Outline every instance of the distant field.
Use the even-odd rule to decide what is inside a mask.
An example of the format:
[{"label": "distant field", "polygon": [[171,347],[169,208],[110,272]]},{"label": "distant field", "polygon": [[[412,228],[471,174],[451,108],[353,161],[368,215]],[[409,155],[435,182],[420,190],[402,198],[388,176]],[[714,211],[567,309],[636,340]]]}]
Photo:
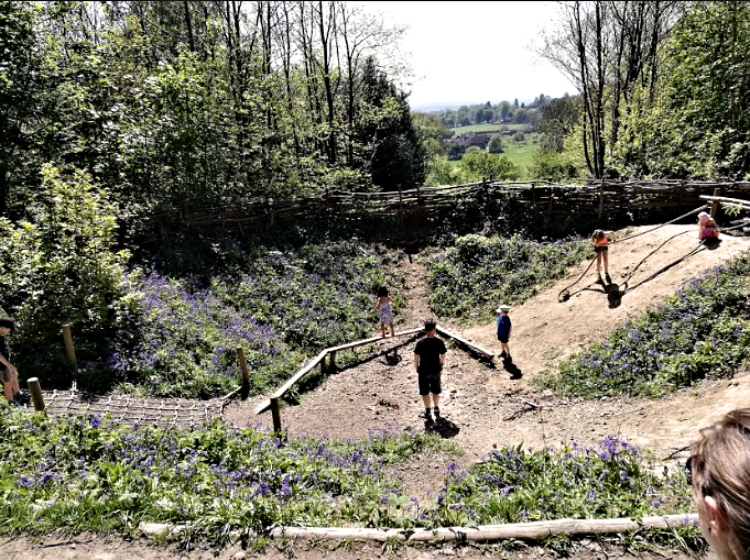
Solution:
[{"label": "distant field", "polygon": [[503,146],[504,152],[502,155],[506,156],[511,162],[521,168],[521,179],[525,179],[529,178],[529,169],[533,162],[533,157],[538,149],[538,143],[536,143],[538,134],[534,133],[532,134],[526,134],[525,142],[519,143],[514,142],[508,138],[503,138]]},{"label": "distant field", "polygon": [[[504,151],[502,155],[506,157],[515,165],[519,167],[521,172],[519,179],[524,180],[530,178],[529,170],[533,163],[533,159],[534,155],[538,149],[538,133],[525,134],[525,141],[521,143],[512,142],[511,137],[503,137],[503,147]],[[458,161],[453,161],[447,160],[454,166],[458,164]]]},{"label": "distant field", "polygon": [[483,123],[481,124],[477,124],[453,128],[451,130],[457,134],[463,134],[471,132],[481,132],[500,131],[502,126],[505,129],[515,131],[520,130],[524,130],[529,126],[525,124],[507,124]]}]

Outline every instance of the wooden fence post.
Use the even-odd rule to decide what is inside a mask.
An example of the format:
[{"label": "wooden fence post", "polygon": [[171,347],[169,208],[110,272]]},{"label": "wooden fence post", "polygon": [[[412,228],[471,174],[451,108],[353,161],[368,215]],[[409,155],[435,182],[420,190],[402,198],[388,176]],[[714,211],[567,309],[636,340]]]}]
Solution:
[{"label": "wooden fence post", "polygon": [[70,325],[63,325],[63,335],[67,356],[74,368],[77,368],[77,362],[75,353],[75,349],[73,344],[71,332]]},{"label": "wooden fence post", "polygon": [[45,405],[40,385],[38,378],[34,377],[28,379],[27,383],[31,396],[35,411],[41,412],[45,412]]},{"label": "wooden fence post", "polygon": [[[710,216],[711,218],[715,218],[719,205],[719,201],[713,201],[711,204]],[[713,194],[714,197],[718,197],[720,194],[720,188],[715,188]]]},{"label": "wooden fence post", "polygon": [[278,397],[272,396],[270,399],[272,416],[273,424],[273,428],[275,433],[281,433],[282,429],[279,399]]},{"label": "wooden fence post", "polygon": [[243,347],[238,347],[237,350],[238,359],[241,369],[243,380],[243,384],[249,385],[249,374],[246,359],[244,353]]},{"label": "wooden fence post", "polygon": [[329,354],[330,358],[329,364],[329,368],[331,371],[335,371],[336,365],[336,352],[334,351]]}]

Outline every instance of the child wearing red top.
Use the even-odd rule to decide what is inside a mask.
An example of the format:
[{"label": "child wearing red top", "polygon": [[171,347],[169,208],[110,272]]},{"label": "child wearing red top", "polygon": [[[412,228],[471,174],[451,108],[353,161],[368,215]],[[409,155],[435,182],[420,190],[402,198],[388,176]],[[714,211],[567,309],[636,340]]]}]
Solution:
[{"label": "child wearing red top", "polygon": [[603,260],[605,272],[605,276],[607,283],[611,283],[611,278],[608,272],[608,241],[616,242],[615,232],[596,229],[590,238],[594,246],[596,257],[597,274],[599,283],[604,283],[601,277],[601,272],[600,272],[602,260]]}]

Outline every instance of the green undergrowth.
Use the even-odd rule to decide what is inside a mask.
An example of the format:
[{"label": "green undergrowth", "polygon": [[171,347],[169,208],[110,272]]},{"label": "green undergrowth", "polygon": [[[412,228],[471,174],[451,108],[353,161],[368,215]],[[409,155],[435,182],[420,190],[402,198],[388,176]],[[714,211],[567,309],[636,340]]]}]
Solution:
[{"label": "green undergrowth", "polygon": [[[562,518],[634,517],[690,511],[688,487],[681,466],[658,468],[633,446],[609,437],[594,448],[568,444],[562,448],[527,452],[519,446],[492,451],[487,459],[462,472],[452,461],[447,468],[442,489],[422,502],[404,492],[398,479],[382,468],[428,452],[458,456],[462,452],[451,442],[423,432],[378,430],[362,441],[295,438],[282,439],[252,428],[233,428],[216,421],[194,431],[155,428],[148,425],[118,426],[101,417],[66,417],[51,419],[8,408],[0,411],[0,431],[8,436],[0,440],[0,530],[5,534],[42,534],[54,530],[137,535],[140,522],[160,522],[188,527],[174,537],[186,545],[199,542],[222,547],[232,531],[244,532],[262,546],[264,533],[274,525],[403,528],[477,525]],[[686,527],[674,533],[682,539],[697,539],[696,528]]]},{"label": "green undergrowth", "polygon": [[454,245],[431,258],[428,267],[428,280],[431,291],[429,298],[430,307],[439,317],[459,319],[469,322],[485,321],[493,317],[498,304],[518,304],[537,293],[538,289],[553,280],[562,277],[568,268],[589,256],[587,242],[580,239],[569,239],[558,241],[536,241],[517,235],[506,237],[496,235],[488,236],[473,234],[457,237]]},{"label": "green undergrowth", "polygon": [[560,395],[592,398],[607,395],[626,394],[656,397],[667,394],[703,378],[714,379],[732,376],[750,355],[750,294],[748,290],[748,277],[750,273],[750,256],[745,255],[690,281],[675,294],[616,328],[603,343],[594,344],[589,349],[562,362],[555,372],[548,372],[542,377],[541,386],[553,388]]}]

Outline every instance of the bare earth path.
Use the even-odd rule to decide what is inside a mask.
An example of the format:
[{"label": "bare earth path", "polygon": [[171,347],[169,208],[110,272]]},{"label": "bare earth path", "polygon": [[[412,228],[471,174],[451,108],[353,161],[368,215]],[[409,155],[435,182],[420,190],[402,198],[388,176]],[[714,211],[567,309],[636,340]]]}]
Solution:
[{"label": "bare earth path", "polygon": [[[534,389],[533,381],[543,370],[594,341],[603,339],[617,324],[677,290],[683,283],[750,249],[750,240],[725,236],[718,250],[704,250],[623,296],[620,307],[610,308],[605,294],[596,285],[559,304],[557,293],[577,278],[589,263],[583,263],[571,270],[568,276],[511,311],[513,323],[512,354],[523,376],[513,380],[497,358],[495,368],[478,361],[461,347],[450,344],[443,385],[444,391],[443,413],[449,422],[440,430],[466,452],[458,461],[465,467],[483,456],[494,445],[523,443],[529,449],[573,440],[585,445],[598,442],[606,435],[615,435],[654,451],[657,458],[665,458],[692,442],[700,428],[734,407],[750,406],[750,374],[744,370],[731,380],[704,382],[657,401],[623,397],[583,402],[561,399]],[[416,416],[421,407],[412,360],[415,339],[383,339],[370,359],[331,376],[301,397],[299,406],[284,406],[281,417],[291,436],[324,436],[348,439],[365,438],[371,429],[422,430],[426,427]],[[348,560],[386,556],[416,560],[455,556],[470,558],[543,558],[555,555],[533,547],[503,554],[495,547],[404,548],[385,554],[378,545],[356,544],[349,551],[299,542],[280,552],[272,545],[260,556],[268,560],[299,557],[312,559],[333,558]],[[115,560],[149,560],[184,557],[173,549],[152,548],[144,544],[105,539],[88,543],[80,540],[76,548],[24,539],[0,542],[0,558],[19,559],[85,558]],[[611,246],[610,268],[614,282],[620,283],[639,261],[666,239],[682,230],[691,232],[675,238],[643,264],[629,281],[631,286],[696,248],[695,226],[667,226],[647,235]],[[424,501],[442,485],[448,457],[432,455],[418,458],[393,470],[403,481],[404,490]],[[416,256],[413,263],[403,259],[406,304],[399,330],[416,327],[428,309],[424,266]],[[270,413],[256,416],[253,412],[263,396],[230,404],[224,413],[228,421],[238,424],[271,427]],[[498,351],[494,321],[468,329],[441,320],[442,324],[483,347]],[[592,544],[571,555],[587,559],[632,558],[616,550],[603,552]],[[661,550],[657,555],[643,554],[641,558],[690,558],[682,553]],[[192,560],[216,557],[208,551],[195,551],[183,556]],[[235,558],[239,548],[222,551],[219,558]],[[592,270],[577,288],[591,283],[596,276]],[[530,410],[524,402],[543,404],[540,410]]]},{"label": "bare earth path", "polygon": [[[610,308],[605,292],[595,285],[560,304],[556,298],[561,289],[575,280],[586,269],[587,261],[572,269],[567,276],[510,312],[514,327],[511,345],[514,362],[522,372],[522,378],[513,380],[498,358],[496,369],[480,362],[458,346],[450,347],[444,378],[443,414],[455,426],[446,433],[467,453],[461,462],[466,465],[482,457],[494,445],[523,443],[532,448],[573,440],[583,444],[599,442],[605,435],[615,435],[653,450],[659,458],[690,443],[699,428],[733,407],[750,404],[750,393],[744,372],[733,380],[699,384],[660,400],[621,398],[581,402],[555,398],[550,394],[536,392],[532,382],[546,367],[604,337],[619,323],[675,291],[687,281],[749,249],[750,240],[725,235],[718,249],[701,251],[623,296],[620,307]],[[382,354],[365,363],[329,377],[322,385],[302,397],[300,406],[289,406],[282,409],[283,422],[293,435],[363,438],[373,429],[422,430],[425,426],[416,416],[421,408],[412,360],[414,340],[379,341],[380,350],[396,349],[400,362]],[[694,226],[668,226],[631,240],[610,247],[610,269],[613,281],[621,284],[630,271],[659,244],[679,232],[690,232],[673,239],[639,267],[628,284],[632,286],[698,247]],[[404,260],[407,306],[403,328],[414,328],[427,310],[423,265],[415,258],[413,265]],[[241,426],[247,423],[270,427],[270,414],[255,416],[253,412],[260,398],[231,404],[226,411],[227,419]],[[441,322],[484,348],[498,350],[494,321],[465,330],[445,321]],[[426,477],[424,488],[414,494],[426,497],[443,479]],[[591,284],[596,277],[593,268],[576,288]],[[541,411],[529,411],[526,401],[544,405]],[[433,461],[433,469],[442,475],[443,463]],[[419,470],[423,472],[430,461],[421,460]]]}]

